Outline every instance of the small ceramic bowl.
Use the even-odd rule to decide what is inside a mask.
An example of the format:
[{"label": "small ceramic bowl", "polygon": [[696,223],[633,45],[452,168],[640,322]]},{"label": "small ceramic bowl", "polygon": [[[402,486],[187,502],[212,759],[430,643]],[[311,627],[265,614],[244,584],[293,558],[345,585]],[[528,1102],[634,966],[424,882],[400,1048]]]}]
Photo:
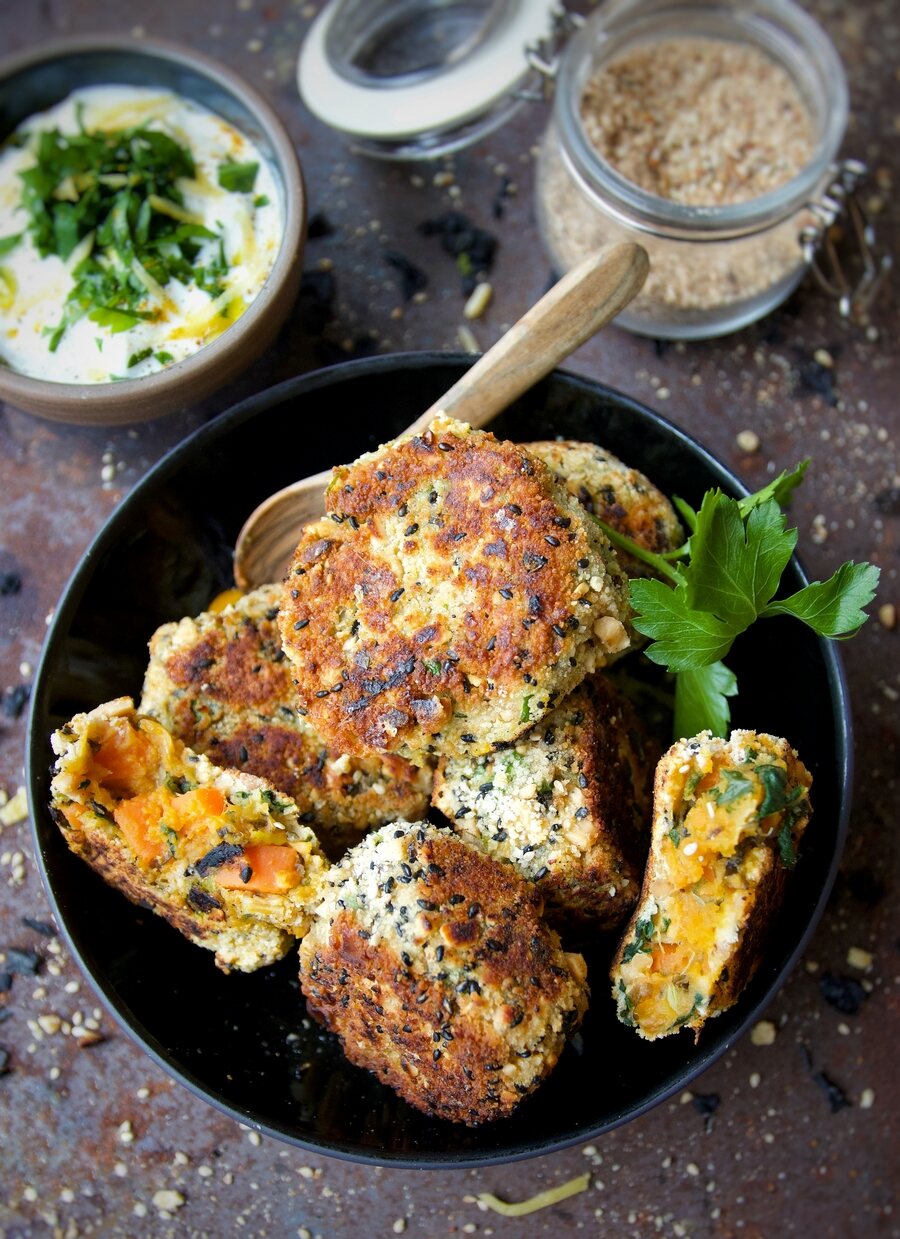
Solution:
[{"label": "small ceramic bowl", "polygon": [[276,262],[262,290],[240,318],[213,341],[169,368],[137,379],[91,384],[56,382],[22,375],[0,364],[0,399],[54,421],[92,425],[118,425],[149,420],[187,407],[229,382],[267,348],[289,313],[299,286],[306,217],[306,198],[299,161],[283,125],[264,99],[230,70],[194,50],[166,42],[101,35],[55,42],[0,62],[0,143],[30,116],[54,106],[77,88],[108,84],[159,87],[187,97],[223,117],[255,143],[272,164],[282,198],[283,236]]}]

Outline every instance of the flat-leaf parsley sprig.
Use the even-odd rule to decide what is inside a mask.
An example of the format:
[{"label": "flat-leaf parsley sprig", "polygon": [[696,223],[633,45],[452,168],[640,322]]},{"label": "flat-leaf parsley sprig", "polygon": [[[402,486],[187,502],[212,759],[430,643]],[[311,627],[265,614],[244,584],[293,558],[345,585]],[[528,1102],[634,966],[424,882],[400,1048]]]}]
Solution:
[{"label": "flat-leaf parsley sprig", "polygon": [[736,638],[760,618],[782,615],[794,616],[823,638],[842,639],[853,635],[868,618],[864,609],[874,598],[880,570],[869,563],[846,562],[826,582],[813,582],[788,597],[776,599],[781,579],[797,544],[797,529],[787,528],[783,507],[801,483],[809,463],[807,459],[754,494],[735,500],[717,488],[706,491],[698,511],[679,498],[672,499],[690,532],[684,545],[663,555],[651,552],[599,521],[611,542],[654,568],[665,579],[633,579],[629,582],[635,629],[652,640],[645,650],[647,657],[676,675],[674,736],[687,738],[707,728],[717,735],[727,735],[730,721],[728,698],[737,695],[737,679],[723,661]]}]

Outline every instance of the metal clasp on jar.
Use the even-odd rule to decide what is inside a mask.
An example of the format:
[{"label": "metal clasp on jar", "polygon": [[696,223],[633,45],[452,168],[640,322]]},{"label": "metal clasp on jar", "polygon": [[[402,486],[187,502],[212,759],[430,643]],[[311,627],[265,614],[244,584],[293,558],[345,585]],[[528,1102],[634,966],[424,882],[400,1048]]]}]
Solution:
[{"label": "metal clasp on jar", "polygon": [[551,31],[544,39],[525,45],[525,57],[528,64],[541,78],[540,89],[524,89],[516,97],[533,102],[540,102],[551,96],[563,51],[571,35],[582,27],[586,20],[583,15],[569,11],[564,4],[552,6],[550,11]]},{"label": "metal clasp on jar", "polygon": [[[868,166],[859,160],[847,159],[834,166],[834,173],[820,198],[807,204],[817,221],[802,230],[799,238],[805,260],[811,268],[822,288],[837,301],[841,316],[858,320],[864,317],[892,268],[893,262],[890,253],[879,252],[874,228],[865,211],[857,191],[868,175]],[[842,261],[839,250],[846,240],[851,246],[849,260],[862,269],[855,278],[848,273],[846,260]],[[849,234],[839,226],[845,222],[849,227]]]}]

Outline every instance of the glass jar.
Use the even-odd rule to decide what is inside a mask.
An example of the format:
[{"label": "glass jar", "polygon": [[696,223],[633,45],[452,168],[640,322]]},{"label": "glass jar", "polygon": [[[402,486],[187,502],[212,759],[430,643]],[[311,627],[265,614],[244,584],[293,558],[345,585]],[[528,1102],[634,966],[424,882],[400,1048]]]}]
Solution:
[{"label": "glass jar", "polygon": [[[833,46],[820,27],[790,0],[628,0],[607,4],[588,19],[566,48],[558,67],[552,119],[542,141],[537,174],[537,219],[552,263],[560,274],[603,244],[626,238],[639,241],[650,254],[651,270],[643,290],[616,322],[639,334],[672,339],[704,338],[729,333],[759,318],[783,301],[801,280],[814,256],[814,241],[838,214],[857,165],[840,168],[834,162],[846,128],[848,101],[844,70]],[[813,157],[790,181],[747,201],[718,206],[689,206],[651,193],[619,174],[589,140],[580,111],[585,87],[600,68],[638,44],[697,37],[754,46],[786,70],[809,114],[813,138]]]}]

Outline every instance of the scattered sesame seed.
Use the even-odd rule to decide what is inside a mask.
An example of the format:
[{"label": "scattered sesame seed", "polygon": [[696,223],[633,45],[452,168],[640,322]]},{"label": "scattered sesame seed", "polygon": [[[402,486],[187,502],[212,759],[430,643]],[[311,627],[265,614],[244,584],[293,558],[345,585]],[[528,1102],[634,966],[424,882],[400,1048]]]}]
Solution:
[{"label": "scattered sesame seed", "polygon": [[760,439],[757,433],[748,429],[739,432],[736,436],[736,441],[739,448],[745,453],[752,454],[759,450],[761,443]]},{"label": "scattered sesame seed", "polygon": [[858,1104],[860,1109],[868,1109],[873,1106],[875,1098],[875,1091],[871,1088],[866,1088],[861,1092]]},{"label": "scattered sesame seed", "polygon": [[186,1203],[185,1198],[180,1192],[172,1189],[160,1189],[153,1194],[152,1202],[158,1211],[171,1213],[179,1209]]},{"label": "scattered sesame seed", "polygon": [[871,953],[859,947],[854,946],[849,949],[847,953],[847,964],[851,967],[860,971],[866,971],[872,967],[873,961],[873,957]]}]

